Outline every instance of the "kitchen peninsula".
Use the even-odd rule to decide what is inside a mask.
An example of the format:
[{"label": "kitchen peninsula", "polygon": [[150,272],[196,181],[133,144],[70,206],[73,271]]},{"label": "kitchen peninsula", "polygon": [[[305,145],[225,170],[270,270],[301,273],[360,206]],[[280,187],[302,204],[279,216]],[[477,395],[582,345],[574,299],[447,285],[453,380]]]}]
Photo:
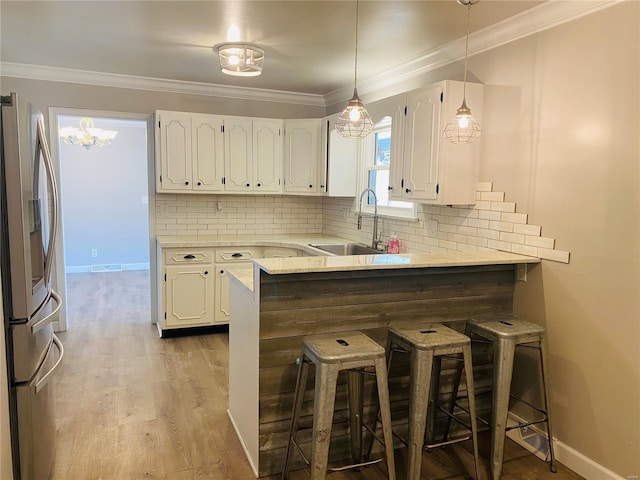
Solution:
[{"label": "kitchen peninsula", "polygon": [[[512,313],[517,264],[538,263],[538,258],[494,251],[473,253],[454,252],[423,254],[331,256],[256,259],[252,271],[232,272],[230,290],[229,414],[256,476],[262,477],[281,472],[285,452],[299,356],[304,335],[361,330],[384,346],[388,327],[439,322],[462,325],[467,318]],[[347,452],[347,430],[336,426],[331,449],[335,453]],[[301,428],[310,427],[313,391],[309,389],[303,406]],[[346,418],[346,392],[339,387],[335,415],[337,420]],[[401,378],[390,371],[390,383],[401,382]],[[303,447],[311,441],[308,435],[300,439]],[[392,404],[402,400],[392,395]]]}]

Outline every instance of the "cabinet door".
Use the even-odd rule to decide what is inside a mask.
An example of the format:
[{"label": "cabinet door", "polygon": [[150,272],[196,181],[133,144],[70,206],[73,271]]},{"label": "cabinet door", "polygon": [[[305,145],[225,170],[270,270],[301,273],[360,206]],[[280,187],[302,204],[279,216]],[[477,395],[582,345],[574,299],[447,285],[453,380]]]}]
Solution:
[{"label": "cabinet door", "polygon": [[253,269],[253,263],[249,262],[243,263],[236,263],[232,265],[228,265],[224,264],[220,265],[216,265],[215,303],[215,323],[220,324],[229,323],[230,310],[229,303],[229,281],[227,270],[227,268],[240,269]]},{"label": "cabinet door", "polygon": [[392,119],[391,134],[389,186],[389,198],[394,199],[403,199],[404,195],[403,185],[404,153],[404,142],[406,118],[407,109],[406,100],[396,105]]},{"label": "cabinet door", "polygon": [[319,177],[320,191],[330,196],[345,197],[356,196],[358,154],[362,141],[342,137],[335,128],[335,122],[338,115],[334,115],[324,121],[322,127],[322,155],[320,161]]},{"label": "cabinet door", "polygon": [[222,181],[224,174],[224,145],[223,122],[221,117],[210,116],[194,116],[192,119],[192,147],[193,169],[193,189],[201,191],[219,191],[223,190],[223,185]]},{"label": "cabinet door", "polygon": [[418,91],[417,93],[408,96],[406,124],[404,139],[403,188],[405,200],[433,200],[437,199],[438,165],[440,155],[442,96],[443,90],[441,86]]},{"label": "cabinet door", "polygon": [[281,191],[282,154],[282,122],[279,120],[257,120],[253,122],[253,157],[254,161],[253,170],[253,189],[256,191],[273,192],[277,192]]},{"label": "cabinet door", "polygon": [[225,119],[224,131],[225,139],[225,191],[249,191],[252,189],[253,160],[252,148],[253,144],[252,137],[252,119]]},{"label": "cabinet door", "polygon": [[160,112],[158,116],[160,142],[159,146],[160,166],[160,191],[192,190],[191,118],[190,114],[171,112]]},{"label": "cabinet door", "polygon": [[319,141],[321,125],[321,120],[293,120],[285,121],[285,150],[284,173],[285,181],[284,192],[307,193],[316,193],[320,191],[317,179],[319,155]]},{"label": "cabinet door", "polygon": [[165,271],[166,323],[167,327],[176,327],[212,324],[214,319],[214,282],[213,265],[182,265],[166,267]]}]

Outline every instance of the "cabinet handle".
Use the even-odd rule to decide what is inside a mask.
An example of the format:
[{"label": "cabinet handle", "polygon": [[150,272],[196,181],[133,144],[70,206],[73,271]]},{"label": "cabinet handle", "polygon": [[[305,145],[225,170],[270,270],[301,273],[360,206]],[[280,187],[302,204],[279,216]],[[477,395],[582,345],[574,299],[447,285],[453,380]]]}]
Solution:
[{"label": "cabinet handle", "polygon": [[224,274],[225,273],[224,270],[220,270],[220,274]]},{"label": "cabinet handle", "polygon": [[235,258],[241,257],[244,255],[240,253],[233,253],[231,256]]},{"label": "cabinet handle", "polygon": [[394,189],[393,188],[392,186],[388,186],[388,189],[389,191]]},{"label": "cabinet handle", "polygon": [[186,255],[182,258],[187,259],[195,259],[195,256],[191,254],[187,254],[189,255]]},{"label": "cabinet handle", "polygon": [[246,186],[249,187],[250,187],[250,183],[247,183]]},{"label": "cabinet handle", "polygon": [[189,185],[189,181],[185,181],[185,185]]},{"label": "cabinet handle", "polygon": [[204,274],[207,275],[208,273],[208,271],[204,271]]},{"label": "cabinet handle", "polygon": [[257,186],[260,187],[261,185],[261,183],[258,183]]},{"label": "cabinet handle", "polygon": [[410,193],[411,191],[411,189],[407,188],[405,190],[406,193]]},{"label": "cabinet handle", "polygon": [[311,184],[310,183],[309,188],[313,188],[313,185]]},{"label": "cabinet handle", "polygon": [[198,186],[201,186],[202,184],[199,180],[197,183]]}]

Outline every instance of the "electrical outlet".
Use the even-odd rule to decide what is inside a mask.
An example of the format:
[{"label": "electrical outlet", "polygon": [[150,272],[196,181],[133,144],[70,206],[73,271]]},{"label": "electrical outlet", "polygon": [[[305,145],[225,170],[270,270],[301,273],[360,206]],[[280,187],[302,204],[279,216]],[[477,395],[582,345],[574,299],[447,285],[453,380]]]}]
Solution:
[{"label": "electrical outlet", "polygon": [[97,249],[92,249],[91,252],[91,257],[94,258],[98,257],[98,253]]},{"label": "electrical outlet", "polygon": [[521,281],[526,282],[527,278],[527,264],[517,264],[517,266],[516,277],[517,281]]}]

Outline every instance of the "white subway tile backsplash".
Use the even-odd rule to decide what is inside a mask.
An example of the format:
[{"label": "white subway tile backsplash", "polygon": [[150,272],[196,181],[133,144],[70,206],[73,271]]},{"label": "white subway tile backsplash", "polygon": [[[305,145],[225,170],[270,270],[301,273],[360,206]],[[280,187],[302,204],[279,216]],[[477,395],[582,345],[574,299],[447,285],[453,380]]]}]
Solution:
[{"label": "white subway tile backsplash", "polygon": [[569,263],[569,259],[570,255],[569,252],[561,251],[557,250],[553,250],[542,248],[538,248],[538,256],[541,258],[555,261],[565,263]]},{"label": "white subway tile backsplash", "polygon": [[497,240],[488,240],[488,247],[492,248],[496,250],[511,252],[511,243]]},{"label": "white subway tile backsplash", "polygon": [[515,211],[516,204],[512,202],[490,202],[490,210],[494,211],[507,212],[514,213]]},{"label": "white subway tile backsplash", "polygon": [[508,222],[494,221],[490,221],[490,225],[489,227],[490,229],[499,231],[504,232],[512,232],[513,230],[513,223]]},{"label": "white subway tile backsplash", "polygon": [[528,216],[529,215],[521,213],[517,213],[501,212],[501,220],[505,222],[510,222],[520,224],[526,224]]},{"label": "white subway tile backsplash", "polygon": [[477,201],[475,205],[475,208],[479,210],[491,210],[491,203],[493,202],[487,201]]},{"label": "white subway tile backsplash", "polygon": [[521,234],[512,233],[506,232],[501,232],[500,235],[500,240],[502,241],[520,244],[524,244],[525,242],[525,236]]},{"label": "white subway tile backsplash", "polygon": [[517,244],[513,244],[511,245],[512,251],[511,249],[512,253],[514,253],[531,256],[536,257],[538,256],[538,249],[535,247],[525,245]]},{"label": "white subway tile backsplash", "polygon": [[489,220],[470,218],[467,223],[468,226],[471,227],[479,228],[488,229],[490,224]]},{"label": "white subway tile backsplash", "polygon": [[490,192],[493,190],[493,186],[492,182],[478,182],[476,187],[478,192]]},{"label": "white subway tile backsplash", "polygon": [[547,249],[553,249],[555,245],[555,239],[543,237],[533,236],[525,236],[525,244],[537,247],[541,247]]},{"label": "white subway tile backsplash", "polygon": [[492,239],[497,240],[500,236],[500,232],[496,230],[492,230],[478,229],[478,236],[482,238]]},{"label": "white subway tile backsplash", "polygon": [[530,225],[514,224],[514,233],[519,233],[532,236],[540,236],[541,232],[541,227],[536,225]]},{"label": "white subway tile backsplash", "polygon": [[485,200],[495,202],[503,202],[505,196],[504,192],[481,192],[480,199],[481,200]]}]

